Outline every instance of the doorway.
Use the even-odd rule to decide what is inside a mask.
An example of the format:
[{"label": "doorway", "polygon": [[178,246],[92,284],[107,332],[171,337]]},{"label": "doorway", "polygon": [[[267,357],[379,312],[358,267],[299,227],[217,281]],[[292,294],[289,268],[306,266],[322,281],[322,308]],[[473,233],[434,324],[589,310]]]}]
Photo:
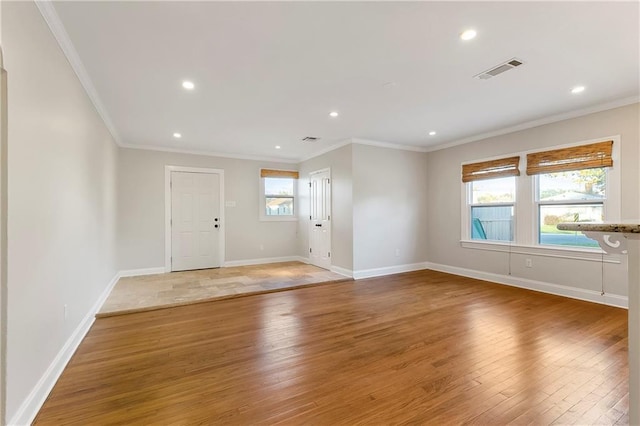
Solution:
[{"label": "doorway", "polygon": [[165,234],[165,268],[166,272],[214,268],[222,266],[224,260],[223,171],[216,169],[206,169],[166,166],[165,171],[165,182],[167,186],[165,196],[166,229]]},{"label": "doorway", "polygon": [[323,169],[309,174],[310,207],[309,238],[309,260],[311,264],[326,269],[330,269],[331,265],[331,186],[330,169]]}]

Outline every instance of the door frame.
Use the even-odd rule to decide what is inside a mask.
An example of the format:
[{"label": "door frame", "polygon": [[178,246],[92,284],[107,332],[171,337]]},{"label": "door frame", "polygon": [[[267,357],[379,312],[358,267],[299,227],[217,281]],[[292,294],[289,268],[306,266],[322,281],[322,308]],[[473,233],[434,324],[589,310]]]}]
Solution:
[{"label": "door frame", "polygon": [[187,172],[194,173],[215,174],[219,175],[220,231],[219,233],[220,237],[219,246],[221,268],[225,263],[225,220],[224,175],[224,169],[205,168],[165,165],[165,252],[165,264],[164,266],[165,272],[171,272],[172,239],[171,236],[171,220],[172,216],[171,207],[171,172]]},{"label": "door frame", "polygon": [[[330,212],[330,232],[329,236],[330,240],[329,248],[329,252],[333,253],[332,247],[333,245],[333,184],[332,179],[331,167],[327,167],[309,172],[308,177],[309,185],[307,185],[307,191],[309,191],[309,208],[311,208],[312,199],[311,201],[310,186],[311,176],[315,174],[323,173],[328,172],[331,187],[330,204],[331,205]],[[311,219],[306,220],[307,224],[307,241],[308,249],[311,248]],[[333,266],[333,257],[329,257],[329,268],[326,270],[330,270]],[[313,264],[309,256],[309,264]],[[309,252],[306,253],[309,255]]]}]

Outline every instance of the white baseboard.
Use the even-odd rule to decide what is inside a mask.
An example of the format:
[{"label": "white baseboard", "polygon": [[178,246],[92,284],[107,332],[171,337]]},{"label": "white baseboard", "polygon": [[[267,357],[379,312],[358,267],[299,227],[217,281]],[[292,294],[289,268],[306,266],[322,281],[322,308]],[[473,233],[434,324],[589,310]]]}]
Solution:
[{"label": "white baseboard", "polygon": [[362,270],[353,271],[353,278],[357,280],[360,279],[369,278],[394,274],[419,270],[423,269],[427,269],[427,262],[422,262],[420,263],[408,264],[400,265],[378,268]]},{"label": "white baseboard", "polygon": [[119,272],[118,278],[125,277],[132,277],[136,276],[149,275],[160,274],[165,273],[165,267],[156,267],[154,268],[147,268],[127,270],[123,270]]},{"label": "white baseboard", "polygon": [[20,406],[18,410],[12,418],[8,421],[7,425],[28,425],[32,423],[66,366],[77,349],[92,325],[95,319],[95,315],[102,306],[120,277],[120,273],[117,273],[108,284],[98,299],[65,343],[38,382],[27,397]]},{"label": "white baseboard", "polygon": [[350,278],[353,278],[353,272],[352,270],[333,265],[330,267],[330,271],[340,274]]},{"label": "white baseboard", "polygon": [[603,295],[597,291],[590,290],[556,284],[512,276],[492,273],[458,267],[427,262],[426,268],[438,271],[492,282],[556,295],[612,306],[623,308],[628,308],[628,298],[622,295],[608,294]]},{"label": "white baseboard", "polygon": [[248,259],[242,260],[228,261],[224,262],[224,267],[229,267],[244,266],[264,264],[273,263],[283,262],[298,261],[308,263],[308,260],[305,260],[305,258],[298,256],[286,256],[284,257],[261,258],[255,259]]}]

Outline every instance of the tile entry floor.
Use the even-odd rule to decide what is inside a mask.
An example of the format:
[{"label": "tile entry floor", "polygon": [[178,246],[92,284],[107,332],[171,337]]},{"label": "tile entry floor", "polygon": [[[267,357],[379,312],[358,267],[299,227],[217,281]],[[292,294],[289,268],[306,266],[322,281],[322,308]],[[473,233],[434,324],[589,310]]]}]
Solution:
[{"label": "tile entry floor", "polygon": [[96,317],[104,317],[177,306],[206,301],[279,291],[328,282],[345,281],[352,279],[336,273],[300,262],[284,262],[269,264],[188,271],[133,277],[120,278]]}]

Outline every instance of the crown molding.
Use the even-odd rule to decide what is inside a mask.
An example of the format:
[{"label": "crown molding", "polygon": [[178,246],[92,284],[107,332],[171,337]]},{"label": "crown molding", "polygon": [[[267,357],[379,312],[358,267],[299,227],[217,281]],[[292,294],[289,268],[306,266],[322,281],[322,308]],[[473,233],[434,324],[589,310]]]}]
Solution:
[{"label": "crown molding", "polygon": [[171,153],[193,155],[212,157],[235,159],[255,161],[277,163],[297,164],[301,162],[297,159],[291,159],[272,157],[248,155],[215,152],[209,151],[191,150],[167,147],[144,146],[127,144],[121,144],[121,148],[141,150],[162,152]]},{"label": "crown molding", "polygon": [[74,46],[55,9],[51,0],[36,0],[35,4],[49,27],[59,45],[85,90],[85,91],[105,125],[118,145],[123,146],[121,138],[103,104]]},{"label": "crown molding", "polygon": [[616,108],[629,105],[640,102],[639,95],[620,99],[606,103],[568,112],[550,116],[490,132],[480,134],[458,140],[453,142],[427,147],[424,151],[429,152],[436,151],[485,139],[503,135],[520,131],[544,125],[579,117]]}]

